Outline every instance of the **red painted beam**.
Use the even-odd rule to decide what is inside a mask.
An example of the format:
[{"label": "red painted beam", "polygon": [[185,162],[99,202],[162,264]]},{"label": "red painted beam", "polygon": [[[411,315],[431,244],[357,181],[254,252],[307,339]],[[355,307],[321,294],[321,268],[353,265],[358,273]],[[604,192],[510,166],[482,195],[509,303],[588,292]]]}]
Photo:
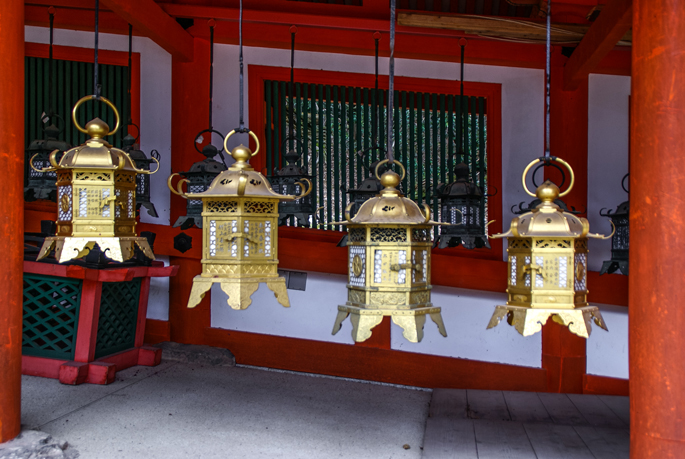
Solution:
[{"label": "red painted beam", "polygon": [[0,4],[0,167],[3,173],[2,198],[0,202],[0,232],[3,236],[3,255],[0,267],[0,360],[0,443],[11,440],[19,434],[21,427],[21,377],[22,305],[23,231],[24,219],[23,196],[24,105],[24,5],[22,0],[2,0]]},{"label": "red painted beam", "polygon": [[171,17],[167,14],[152,0],[138,0],[134,2],[127,0],[102,0],[103,3],[129,23],[138,31],[151,39],[181,62],[189,62],[193,60],[194,45],[192,37]]},{"label": "red painted beam", "polygon": [[630,158],[631,169],[630,182],[631,198],[630,221],[630,263],[629,346],[630,380],[631,458],[683,458],[685,450],[685,339],[685,290],[682,283],[685,278],[685,259],[682,255],[682,248],[685,244],[685,209],[681,204],[685,191],[685,151],[683,145],[685,134],[685,87],[682,83],[682,72],[685,67],[685,18],[682,2],[671,0],[635,0],[633,8],[633,74],[631,83]]},{"label": "red painted beam", "polygon": [[575,90],[583,80],[599,65],[602,60],[615,46],[618,42],[632,26],[632,0],[609,0],[605,5],[601,13],[571,56],[564,69],[564,91]]}]

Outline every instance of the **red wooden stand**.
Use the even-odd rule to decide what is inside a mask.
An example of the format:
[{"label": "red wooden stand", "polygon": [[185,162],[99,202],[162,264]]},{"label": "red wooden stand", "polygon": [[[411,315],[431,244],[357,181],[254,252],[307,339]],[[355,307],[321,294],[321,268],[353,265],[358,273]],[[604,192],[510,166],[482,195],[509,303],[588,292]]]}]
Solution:
[{"label": "red wooden stand", "polygon": [[[59,379],[61,383],[74,385],[83,383],[100,384],[108,384],[114,381],[116,372],[136,365],[155,366],[161,362],[161,349],[143,345],[149,292],[151,277],[171,277],[177,275],[178,266],[165,266],[159,262],[153,262],[153,266],[129,267],[106,269],[90,269],[78,266],[61,265],[24,261],[24,273],[37,274],[83,280],[79,312],[78,327],[74,357],[73,361],[22,355],[22,374]],[[94,360],[100,310],[100,302],[103,282],[127,282],[141,277],[141,284],[134,347],[130,349]]]}]

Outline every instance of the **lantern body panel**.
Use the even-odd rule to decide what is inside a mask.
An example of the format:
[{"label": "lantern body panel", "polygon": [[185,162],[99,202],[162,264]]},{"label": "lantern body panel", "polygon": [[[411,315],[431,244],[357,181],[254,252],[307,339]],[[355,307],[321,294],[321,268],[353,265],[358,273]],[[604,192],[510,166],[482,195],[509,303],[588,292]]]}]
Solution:
[{"label": "lantern body panel", "polygon": [[269,178],[273,190],[277,193],[285,195],[301,195],[304,191],[301,184],[303,179],[309,179],[312,184],[312,192],[306,196],[292,201],[284,201],[279,203],[278,210],[280,215],[279,220],[279,225],[285,225],[288,217],[296,217],[300,226],[309,226],[310,222],[309,218],[316,213],[316,195],[313,177],[305,174],[300,175],[276,175]]},{"label": "lantern body panel", "polygon": [[629,200],[619,205],[615,212],[600,213],[600,215],[611,218],[615,231],[612,240],[611,259],[604,262],[600,270],[600,274],[612,273],[618,270],[625,275],[629,275],[629,211],[630,213]]}]

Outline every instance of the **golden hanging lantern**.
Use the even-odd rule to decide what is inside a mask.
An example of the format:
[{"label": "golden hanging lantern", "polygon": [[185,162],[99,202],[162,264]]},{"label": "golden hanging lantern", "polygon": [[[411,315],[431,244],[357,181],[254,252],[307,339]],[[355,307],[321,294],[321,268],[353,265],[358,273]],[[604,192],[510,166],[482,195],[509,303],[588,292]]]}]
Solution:
[{"label": "golden hanging lantern", "polygon": [[[402,177],[388,169],[379,179],[384,189],[375,197],[365,201],[353,218],[349,215],[354,202],[347,206],[345,213],[346,221],[338,223],[348,225],[348,249],[349,267],[348,300],[345,305],[340,305],[333,329],[333,335],[339,331],[344,320],[351,315],[353,339],[357,342],[365,341],[371,336],[373,328],[379,324],[386,315],[392,317],[393,322],[403,328],[403,336],[412,343],[421,341],[427,314],[436,323],[441,334],[447,336],[439,307],[434,307],[430,302],[430,260],[432,244],[430,235],[431,227],[438,224],[430,220],[430,208],[424,204],[423,213],[416,203],[402,195],[397,188],[406,173],[400,162],[395,161],[402,169]],[[382,160],[376,167],[375,173],[378,178],[378,168],[389,160]]]},{"label": "golden hanging lantern", "polygon": [[[524,171],[522,180],[525,191],[530,195],[538,198],[542,202],[531,211],[515,217],[508,232],[491,236],[495,238],[508,237],[508,300],[506,304],[497,306],[487,328],[494,328],[504,317],[524,336],[529,336],[539,331],[551,315],[555,322],[568,327],[572,333],[585,338],[590,336],[592,319],[600,328],[607,329],[599,309],[587,303],[588,238],[607,239],[603,235],[589,233],[589,221],[564,211],[553,201],[568,194],[574,185],[574,176],[570,165],[562,159],[554,157],[546,158],[542,157],[531,162]],[[568,189],[562,193],[553,182],[546,181],[539,186],[534,195],[526,186],[526,174],[537,163],[548,163],[555,160],[569,171],[571,180]]]},{"label": "golden hanging lantern", "polygon": [[[187,199],[203,200],[203,242],[202,273],[194,278],[188,305],[189,309],[195,307],[214,283],[219,283],[228,297],[227,303],[234,309],[246,309],[251,303],[250,297],[257,289],[260,283],[265,283],[284,307],[290,307],[284,278],[278,276],[278,203],[283,200],[290,201],[307,196],[312,190],[311,182],[305,178],[300,184],[303,194],[298,196],[282,195],[274,192],[266,178],[260,173],[254,170],[247,161],[259,152],[259,140],[252,131],[248,131],[257,144],[255,153],[243,145],[234,148],[231,155],[236,162],[216,177],[206,191],[199,193],[183,193],[182,188],[187,179],[179,180],[175,190],[171,183],[175,173],[168,178],[168,185],[171,191]],[[229,139],[237,130],[233,130],[224,139],[224,148]]]},{"label": "golden hanging lantern", "polygon": [[[54,247],[56,260],[60,263],[84,256],[97,245],[110,259],[121,262],[132,258],[136,244],[148,258],[155,258],[146,238],[136,236],[136,174],[150,174],[156,172],[138,169],[127,153],[110,145],[104,138],[116,133],[120,125],[119,113],[114,105],[105,97],[85,96],[77,102],[72,112],[72,119],[76,128],[90,137],[84,144],[68,150],[57,163],[56,157],[58,150],[53,151],[49,158],[51,166],[38,172],[57,172],[57,198],[58,212],[56,236],[46,238],[37,259],[47,257]],[[98,100],[109,106],[114,112],[116,119],[116,127],[111,132],[107,123],[98,118],[87,123],[85,129],[77,123],[76,114],[79,107],[88,100]]]}]

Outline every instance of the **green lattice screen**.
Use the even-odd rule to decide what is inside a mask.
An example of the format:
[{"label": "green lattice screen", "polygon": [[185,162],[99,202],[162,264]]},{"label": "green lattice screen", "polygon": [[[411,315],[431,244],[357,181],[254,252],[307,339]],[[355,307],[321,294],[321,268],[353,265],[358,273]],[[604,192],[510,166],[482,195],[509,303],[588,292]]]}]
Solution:
[{"label": "green lattice screen", "polygon": [[[315,176],[318,212],[313,226],[322,229],[344,229],[324,224],[343,220],[345,207],[349,201],[346,191],[357,187],[367,175],[368,166],[385,153],[376,151],[363,155],[359,154],[373,145],[374,134],[384,149],[387,141],[387,103],[388,91],[360,87],[294,83],[294,134],[304,140],[304,145],[291,141],[287,149],[294,148],[302,155],[301,163]],[[429,203],[435,220],[439,220],[439,205],[434,193],[437,185],[453,181],[453,164],[463,160],[469,165],[474,180],[483,190],[487,190],[487,154],[486,150],[487,130],[486,97],[480,97],[406,91],[395,91],[394,105],[395,157],[406,166],[407,176],[402,184],[402,189],[407,196],[419,203]],[[283,168],[284,160],[281,150],[281,143],[288,134],[289,83],[284,81],[265,81],[266,122],[265,127],[267,172],[272,175],[274,168]],[[484,199],[481,214],[483,227],[487,219],[487,204]],[[375,106],[380,106],[377,118],[372,115]],[[458,155],[460,140],[465,155]]]},{"label": "green lattice screen", "polygon": [[95,355],[95,359],[134,347],[141,283],[141,279],[137,278],[129,282],[103,283]]},{"label": "green lattice screen", "polygon": [[81,281],[49,276],[30,274],[24,274],[23,281],[23,328],[22,353],[26,355],[71,360],[74,356],[77,332],[81,287]]}]

